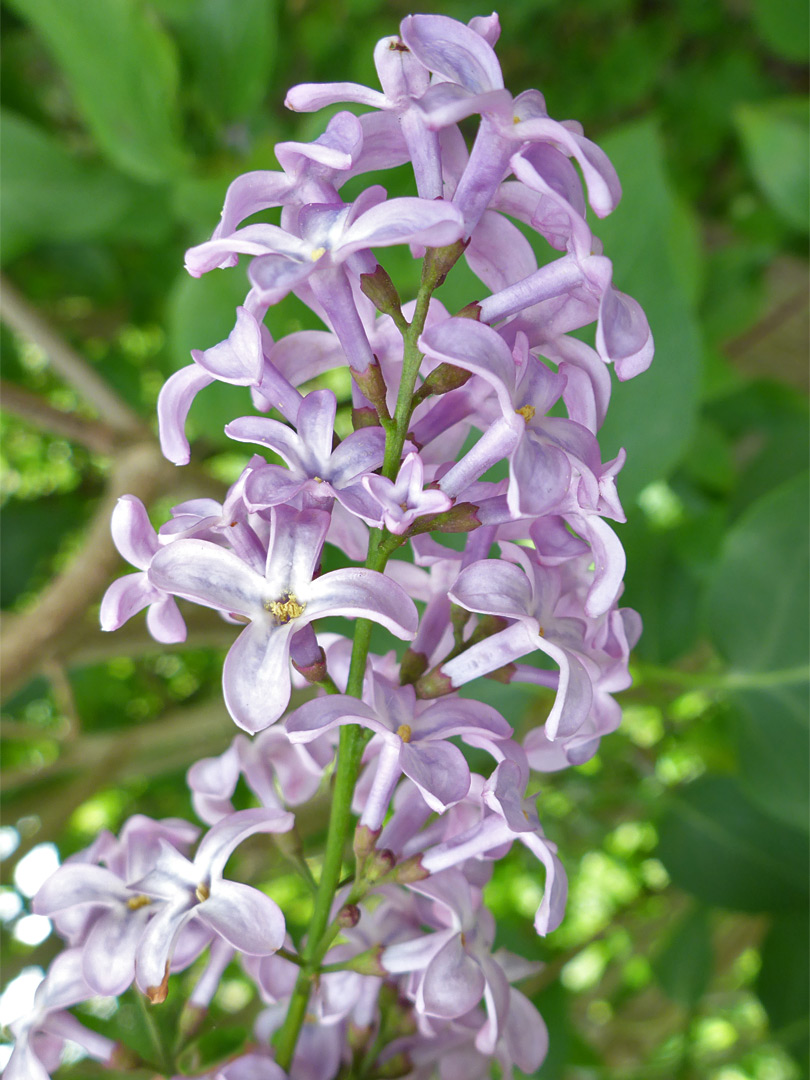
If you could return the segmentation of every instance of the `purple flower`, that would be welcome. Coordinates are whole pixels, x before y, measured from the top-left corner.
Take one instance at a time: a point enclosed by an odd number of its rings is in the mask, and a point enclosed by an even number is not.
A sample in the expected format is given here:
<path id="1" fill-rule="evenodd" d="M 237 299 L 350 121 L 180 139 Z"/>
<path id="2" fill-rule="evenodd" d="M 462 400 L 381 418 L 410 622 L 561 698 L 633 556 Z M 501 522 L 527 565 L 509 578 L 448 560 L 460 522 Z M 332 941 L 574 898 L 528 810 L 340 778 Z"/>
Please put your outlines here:
<path id="1" fill-rule="evenodd" d="M 160 547 L 157 535 L 150 522 L 143 503 L 134 495 L 121 496 L 112 514 L 111 531 L 116 548 L 127 561 L 139 568 L 140 572 L 117 579 L 107 590 L 102 600 L 100 615 L 102 630 L 109 631 L 117 629 L 144 607 L 148 607 L 147 626 L 153 637 L 162 643 L 179 643 L 186 639 L 186 627 L 176 603 L 168 591 L 161 589 L 148 579 L 148 571 L 153 557 Z"/>
<path id="2" fill-rule="evenodd" d="M 466 796 L 470 783 L 469 769 L 461 751 L 446 740 L 456 736 L 487 734 L 495 739 L 508 738 L 513 730 L 495 709 L 483 703 L 459 698 L 446 698 L 433 702 L 417 702 L 413 686 L 396 687 L 377 675 L 373 683 L 373 707 L 357 699 L 341 695 L 331 695 L 308 702 L 291 715 L 287 722 L 287 730 L 291 741 L 307 742 L 336 726 L 344 724 L 359 724 L 375 732 L 382 742 L 372 787 L 367 797 L 360 823 L 372 830 L 380 829 L 395 784 L 403 773 L 412 780 L 431 809 L 439 813 Z"/>
<path id="3" fill-rule="evenodd" d="M 271 509 L 271 533 L 264 576 L 258 573 L 233 553 L 202 540 L 178 540 L 161 550 L 151 564 L 150 579 L 160 588 L 230 614 L 249 623 L 231 648 L 222 671 L 226 706 L 237 724 L 249 732 L 257 732 L 279 719 L 290 698 L 289 652 L 292 635 L 315 619 L 331 615 L 375 620 L 400 638 L 413 638 L 418 624 L 417 610 L 401 588 L 382 575 L 368 569 L 340 569 L 314 578 L 330 515 L 320 510 L 298 511 L 282 505 Z"/>
<path id="4" fill-rule="evenodd" d="M 51 1072 L 59 1066 L 66 1039 L 78 1043 L 92 1057 L 99 1061 L 111 1063 L 117 1046 L 109 1039 L 85 1027 L 66 1010 L 71 1006 L 88 999 L 95 994 L 83 977 L 81 950 L 72 948 L 57 956 L 35 993 L 33 1008 L 10 1025 L 16 1043 L 3 1073 L 6 1080 L 47 1080 Z"/>
<path id="5" fill-rule="evenodd" d="M 452 505 L 452 500 L 441 491 L 424 489 L 424 466 L 418 453 L 412 452 L 405 457 L 395 481 L 376 475 L 368 475 L 363 478 L 363 486 L 382 509 L 382 521 L 389 532 L 400 535 L 406 532 L 418 517 L 448 511 Z"/>
<path id="6" fill-rule="evenodd" d="M 136 956 L 136 982 L 154 1003 L 165 999 L 172 956 L 177 939 L 186 922 L 193 917 L 235 948 L 250 955 L 264 955 L 275 952 L 283 944 L 285 932 L 284 918 L 276 903 L 259 890 L 222 878 L 225 866 L 234 849 L 246 838 L 258 832 L 287 832 L 294 824 L 293 814 L 269 809 L 252 809 L 235 813 L 215 824 L 203 838 L 191 862 L 163 840 L 154 866 L 142 877 L 129 885 L 137 893 L 163 901 L 161 908 L 147 926 L 139 941 Z"/>

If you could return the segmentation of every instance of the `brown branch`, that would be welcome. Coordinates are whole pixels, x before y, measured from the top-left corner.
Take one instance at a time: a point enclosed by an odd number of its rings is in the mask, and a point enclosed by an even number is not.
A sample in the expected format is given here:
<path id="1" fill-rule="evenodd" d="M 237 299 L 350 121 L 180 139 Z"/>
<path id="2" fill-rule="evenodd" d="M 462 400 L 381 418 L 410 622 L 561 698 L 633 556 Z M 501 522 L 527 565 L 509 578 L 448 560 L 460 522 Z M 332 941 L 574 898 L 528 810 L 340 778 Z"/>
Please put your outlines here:
<path id="1" fill-rule="evenodd" d="M 71 638 L 77 631 L 87 607 L 98 598 L 119 564 L 120 557 L 113 544 L 110 533 L 110 518 L 119 496 L 128 492 L 147 502 L 158 492 L 172 486 L 176 470 L 163 458 L 157 445 L 150 443 L 122 447 L 114 463 L 105 494 L 89 527 L 85 543 L 66 568 L 51 581 L 28 609 L 21 614 L 8 616 L 3 621 L 4 644 L 0 665 L 0 678 L 6 695 L 24 682 L 36 668 L 57 651 L 61 641 Z"/>
<path id="2" fill-rule="evenodd" d="M 21 336 L 35 344 L 44 352 L 54 369 L 90 403 L 94 405 L 107 424 L 120 433 L 133 437 L 144 437 L 145 427 L 141 419 L 93 369 L 82 356 L 63 340 L 6 278 L 0 278 L 0 319 Z"/>
<path id="3" fill-rule="evenodd" d="M 120 442 L 120 435 L 111 427 L 95 419 L 90 419 L 57 409 L 38 395 L 15 384 L 2 379 L 0 383 L 0 407 L 28 421 L 49 434 L 58 435 L 85 446 L 98 453 L 111 454 Z"/>

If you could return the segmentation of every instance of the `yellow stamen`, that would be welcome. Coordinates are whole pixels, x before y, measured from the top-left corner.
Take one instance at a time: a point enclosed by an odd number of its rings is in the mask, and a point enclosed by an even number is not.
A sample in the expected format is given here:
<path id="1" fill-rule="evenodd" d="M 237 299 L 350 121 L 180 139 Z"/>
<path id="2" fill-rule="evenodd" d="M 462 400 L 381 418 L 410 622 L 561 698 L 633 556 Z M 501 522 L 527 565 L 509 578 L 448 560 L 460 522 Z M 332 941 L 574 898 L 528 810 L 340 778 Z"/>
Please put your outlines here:
<path id="1" fill-rule="evenodd" d="M 276 619 L 279 625 L 286 625 L 291 619 L 299 617 L 304 612 L 306 605 L 299 603 L 292 593 L 287 595 L 276 601 L 269 601 L 265 603 L 265 607 Z"/>
<path id="2" fill-rule="evenodd" d="M 516 414 L 521 415 L 524 419 L 524 420 L 527 425 L 534 416 L 536 412 L 536 407 L 529 405 L 525 405 L 516 411 Z"/>
<path id="3" fill-rule="evenodd" d="M 317 262 L 319 260 L 325 255 L 326 251 L 326 247 L 319 247 L 312 250 L 310 257 L 313 262 Z"/>
<path id="4" fill-rule="evenodd" d="M 538 630 L 538 633 L 540 637 L 545 637 L 545 631 L 544 629 L 541 625 Z"/>
<path id="5" fill-rule="evenodd" d="M 151 904 L 151 900 L 149 897 L 142 895 L 133 897 L 127 901 L 127 906 L 130 910 L 134 911 Z"/>
<path id="6" fill-rule="evenodd" d="M 196 887 L 195 894 L 199 902 L 203 902 L 208 899 L 210 895 L 210 891 L 207 885 L 203 882 Z"/>
<path id="7" fill-rule="evenodd" d="M 406 724 L 403 724 L 398 727 L 396 734 L 399 736 L 403 743 L 410 743 L 412 735 L 412 730 L 410 726 Z"/>

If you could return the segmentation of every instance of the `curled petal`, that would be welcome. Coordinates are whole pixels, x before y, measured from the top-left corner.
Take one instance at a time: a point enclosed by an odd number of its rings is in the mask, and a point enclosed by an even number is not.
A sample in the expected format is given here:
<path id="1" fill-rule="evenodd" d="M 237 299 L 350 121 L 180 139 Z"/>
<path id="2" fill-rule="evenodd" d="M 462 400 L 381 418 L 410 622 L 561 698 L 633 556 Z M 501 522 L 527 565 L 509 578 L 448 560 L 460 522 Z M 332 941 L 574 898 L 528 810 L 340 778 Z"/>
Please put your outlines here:
<path id="1" fill-rule="evenodd" d="M 266 955 L 276 952 L 284 943 L 285 924 L 281 909 L 267 896 L 256 889 L 241 883 L 222 880 L 211 891 L 210 897 L 195 908 L 196 916 L 233 947 L 249 955 Z"/>
<path id="2" fill-rule="evenodd" d="M 197 393 L 214 381 L 214 377 L 197 364 L 191 364 L 177 371 L 164 383 L 158 398 L 157 409 L 161 449 L 167 459 L 177 465 L 189 464 L 190 456 L 190 448 L 185 433 L 185 425 L 189 410 Z"/>

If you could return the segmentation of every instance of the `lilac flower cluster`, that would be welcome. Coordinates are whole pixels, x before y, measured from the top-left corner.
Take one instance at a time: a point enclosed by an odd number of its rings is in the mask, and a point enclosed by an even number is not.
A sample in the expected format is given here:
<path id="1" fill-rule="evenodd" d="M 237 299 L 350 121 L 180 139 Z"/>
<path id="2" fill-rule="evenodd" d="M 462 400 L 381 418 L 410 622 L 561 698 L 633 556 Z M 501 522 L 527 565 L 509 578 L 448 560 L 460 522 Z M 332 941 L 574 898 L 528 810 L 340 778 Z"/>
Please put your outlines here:
<path id="1" fill-rule="evenodd" d="M 496 1060 L 503 1076 L 536 1070 L 546 1053 L 547 1031 L 533 1004 L 512 985 L 536 968 L 493 945 L 496 926 L 483 901 L 493 864 L 518 841 L 542 863 L 545 885 L 533 926 L 542 936 L 560 924 L 566 903 L 566 874 L 538 819 L 532 776 L 587 761 L 621 717 L 613 694 L 629 685 L 628 656 L 641 630 L 637 614 L 619 607 L 625 555 L 609 522 L 625 520 L 614 484 L 625 454 L 603 463 L 597 436 L 611 398 L 610 362 L 621 381 L 646 370 L 653 342 L 640 305 L 613 287 L 612 269 L 586 219 L 586 200 L 598 218 L 614 210 L 621 188 L 609 160 L 574 121 L 553 121 L 538 90 L 509 94 L 494 49 L 500 31 L 496 14 L 464 24 L 440 15 L 414 15 L 374 49 L 381 91 L 347 83 L 294 86 L 286 105 L 301 112 L 349 102 L 372 111 L 336 113 L 315 142 L 277 144 L 278 171 L 251 172 L 232 182 L 214 236 L 187 253 L 187 269 L 196 276 L 249 255 L 249 290 L 228 339 L 200 352 L 165 384 L 158 405 L 161 447 L 178 466 L 190 460 L 185 421 L 194 396 L 215 380 L 250 388 L 255 413 L 228 423 L 227 436 L 257 449 L 221 504 L 209 498 L 182 503 L 156 532 L 137 498 L 122 497 L 111 521 L 115 544 L 137 571 L 113 583 L 101 604 L 102 627 L 112 631 L 145 607 L 150 631 L 160 642 L 183 642 L 186 630 L 176 598 L 211 607 L 238 630 L 222 670 L 225 705 L 242 731 L 221 757 L 197 762 L 187 774 L 196 811 L 209 828 L 190 855 L 199 830 L 183 822 L 135 819 L 64 863 L 34 898 L 70 947 L 47 973 L 33 1014 L 20 1023 L 8 1077 L 45 1077 L 67 1037 L 101 1060 L 114 1060 L 115 1046 L 79 1025 L 64 1009 L 95 994 L 118 995 L 133 983 L 155 1003 L 166 998 L 171 975 L 209 953 L 187 1007 L 201 1020 L 227 965 L 238 959 L 264 1004 L 251 1047 L 210 1074 L 221 1080 L 334 1080 L 335 1076 L 485 1077 Z M 222 876 L 231 852 L 255 833 L 273 833 L 315 890 L 313 919 L 303 942 L 291 941 L 280 909 L 263 891 Z M 520 741 L 497 710 L 457 691 L 479 677 L 534 684 L 553 692 L 549 714 Z M 325 853 L 314 881 L 295 827 L 295 811 L 321 788 L 331 774 L 333 799 Z M 409 162 L 418 194 L 392 199 L 376 184 L 348 203 L 339 191 L 351 178 Z M 405 243 L 422 263 L 419 293 L 405 304 L 374 251 Z M 291 292 L 325 325 L 274 340 L 264 320 L 270 307 Z M 302 386 L 341 365 L 351 371 L 354 433 L 337 437 L 335 393 Z M 454 317 L 433 294 L 462 257 L 483 286 Z M 408 644 L 404 654 L 370 652 L 372 622 Z M 353 638 L 321 629 L 327 615 L 354 620 Z M 232 800 L 240 777 L 255 798 L 255 808 L 235 811 Z M 464 745 L 492 760 L 487 776 L 470 771 Z M 536 234 L 558 255 L 540 265 L 529 237 Z M 476 114 L 481 123 L 469 149 L 458 123 Z M 322 572 L 326 547 L 343 554 L 344 568 Z M 310 688 L 310 698 L 288 713 L 292 688 Z M 276 207 L 279 224 L 241 223 Z M 595 323 L 592 346 L 571 334 Z M 343 863 L 355 817 L 354 862 Z M 445 532 L 464 536 L 461 546 L 441 542 Z"/>

